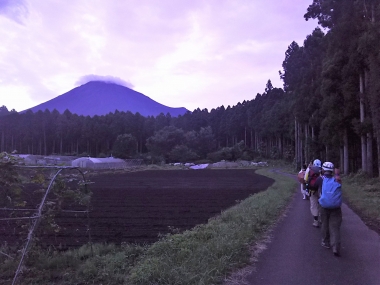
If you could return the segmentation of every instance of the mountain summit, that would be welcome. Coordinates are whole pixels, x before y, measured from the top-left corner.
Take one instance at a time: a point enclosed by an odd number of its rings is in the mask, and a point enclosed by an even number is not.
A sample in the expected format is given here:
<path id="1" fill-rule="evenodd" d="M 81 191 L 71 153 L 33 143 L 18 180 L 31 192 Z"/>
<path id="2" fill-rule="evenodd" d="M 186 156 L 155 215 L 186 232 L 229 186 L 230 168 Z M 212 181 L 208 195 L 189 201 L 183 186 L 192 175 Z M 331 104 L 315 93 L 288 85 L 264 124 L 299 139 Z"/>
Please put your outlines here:
<path id="1" fill-rule="evenodd" d="M 162 113 L 166 114 L 169 113 L 174 117 L 182 115 L 188 111 L 187 109 L 182 107 L 178 108 L 174 108 L 163 105 L 155 101 L 143 94 L 126 87 L 112 83 L 97 81 L 90 81 L 63 94 L 46 102 L 29 109 L 34 112 L 47 110 L 52 111 L 55 109 L 62 114 L 67 109 L 72 113 L 86 116 L 105 115 L 116 110 L 125 112 L 129 111 L 133 113 L 139 112 L 143 116 L 156 116 Z"/>

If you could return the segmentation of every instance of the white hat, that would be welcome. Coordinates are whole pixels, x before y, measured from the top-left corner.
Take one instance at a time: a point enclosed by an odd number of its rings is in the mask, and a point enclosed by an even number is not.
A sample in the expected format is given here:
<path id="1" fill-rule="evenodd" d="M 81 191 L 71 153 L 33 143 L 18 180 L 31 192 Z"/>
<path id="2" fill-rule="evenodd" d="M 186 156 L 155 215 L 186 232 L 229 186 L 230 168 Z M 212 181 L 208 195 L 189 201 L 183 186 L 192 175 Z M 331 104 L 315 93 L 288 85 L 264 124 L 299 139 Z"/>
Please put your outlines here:
<path id="1" fill-rule="evenodd" d="M 319 159 L 315 159 L 313 162 L 313 166 L 321 167 L 321 161 Z"/>
<path id="2" fill-rule="evenodd" d="M 330 162 L 324 162 L 322 166 L 322 169 L 326 171 L 333 171 L 334 169 L 334 164 Z"/>

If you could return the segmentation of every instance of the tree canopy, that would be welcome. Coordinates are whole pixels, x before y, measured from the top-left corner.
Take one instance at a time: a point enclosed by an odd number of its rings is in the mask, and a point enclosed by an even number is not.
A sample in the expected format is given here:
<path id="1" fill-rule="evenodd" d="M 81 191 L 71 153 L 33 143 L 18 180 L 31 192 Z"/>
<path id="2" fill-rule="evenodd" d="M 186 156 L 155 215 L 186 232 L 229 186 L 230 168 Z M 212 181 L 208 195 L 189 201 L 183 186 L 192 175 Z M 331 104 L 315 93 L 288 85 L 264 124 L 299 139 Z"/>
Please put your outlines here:
<path id="1" fill-rule="evenodd" d="M 137 113 L 117 111 L 103 116 L 86 117 L 73 114 L 68 110 L 61 114 L 55 110 L 35 113 L 28 111 L 21 114 L 8 110 L 4 105 L 0 109 L 0 151 L 47 155 L 59 153 L 63 154 L 96 156 L 100 154 L 113 155 L 124 158 L 143 155 L 154 156 L 170 162 L 226 157 L 233 159 L 281 158 L 291 160 L 298 166 L 315 158 L 332 161 L 347 173 L 360 170 L 369 174 L 379 173 L 380 153 L 380 62 L 380 2 L 373 0 L 313 0 L 305 12 L 305 20 L 317 19 L 321 27 L 317 27 L 307 36 L 302 44 L 291 41 L 286 51 L 280 74 L 284 88 L 275 88 L 269 79 L 262 93 L 252 94 L 252 99 L 228 107 L 221 106 L 211 110 L 199 109 L 174 118 L 167 114 L 145 117 Z"/>

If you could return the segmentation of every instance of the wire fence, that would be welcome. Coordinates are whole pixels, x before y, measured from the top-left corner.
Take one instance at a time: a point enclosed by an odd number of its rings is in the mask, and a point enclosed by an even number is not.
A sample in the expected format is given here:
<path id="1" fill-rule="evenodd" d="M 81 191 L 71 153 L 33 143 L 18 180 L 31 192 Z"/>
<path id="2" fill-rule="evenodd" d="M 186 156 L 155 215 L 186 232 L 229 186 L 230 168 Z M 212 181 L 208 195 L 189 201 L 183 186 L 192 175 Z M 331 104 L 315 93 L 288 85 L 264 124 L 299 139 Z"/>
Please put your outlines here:
<path id="1" fill-rule="evenodd" d="M 27 234 L 26 240 L 21 251 L 21 256 L 12 284 L 16 284 L 19 277 L 22 272 L 23 265 L 27 257 L 28 252 L 32 246 L 32 244 L 38 228 L 42 219 L 46 213 L 46 207 L 55 203 L 49 200 L 48 197 L 52 190 L 57 178 L 63 170 L 73 170 L 78 172 L 82 178 L 82 182 L 86 193 L 87 191 L 87 184 L 89 183 L 86 179 L 84 174 L 78 167 L 66 166 L 22 166 L 18 165 L 17 167 L 24 170 L 29 169 L 52 169 L 57 172 L 53 175 L 49 177 L 50 181 L 47 188 L 43 192 L 42 199 L 36 206 L 36 208 L 23 208 L 22 206 L 16 207 L 6 207 L 0 208 L 1 215 L 0 222 L 5 222 L 5 224 L 0 227 L 3 230 L 10 226 L 13 227 L 13 232 L 16 234 L 20 229 L 20 225 L 16 223 L 24 220 L 30 220 L 31 222 Z M 90 203 L 87 203 L 86 210 L 62 210 L 58 212 L 64 213 L 83 214 L 86 216 L 87 224 L 86 230 L 91 248 L 92 249 L 89 212 L 90 207 Z M 9 258 L 16 259 L 9 254 L 0 251 L 1 254 Z M 27 226 L 27 224 L 23 224 L 21 228 Z M 7 199 L 12 200 L 8 194 Z M 19 212 L 22 216 L 17 216 Z M 33 194 L 28 193 L 30 197 Z M 11 222 L 17 222 L 14 224 Z"/>

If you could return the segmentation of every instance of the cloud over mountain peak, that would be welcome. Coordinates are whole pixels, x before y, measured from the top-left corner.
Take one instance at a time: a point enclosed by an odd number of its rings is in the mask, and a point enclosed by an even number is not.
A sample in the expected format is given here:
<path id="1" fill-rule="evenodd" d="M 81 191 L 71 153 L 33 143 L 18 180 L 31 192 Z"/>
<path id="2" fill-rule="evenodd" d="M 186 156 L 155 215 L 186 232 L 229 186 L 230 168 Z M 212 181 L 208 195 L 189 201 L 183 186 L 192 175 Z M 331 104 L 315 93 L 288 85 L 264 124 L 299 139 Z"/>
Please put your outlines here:
<path id="1" fill-rule="evenodd" d="M 132 84 L 129 82 L 117 77 L 106 75 L 108 76 L 103 76 L 99 75 L 89 74 L 90 75 L 85 75 L 79 78 L 75 85 L 78 86 L 84 85 L 85 84 L 91 81 L 99 81 L 109 83 L 113 83 L 119 85 L 124 86 L 128 88 L 133 89 L 134 88 L 133 84 Z"/>

